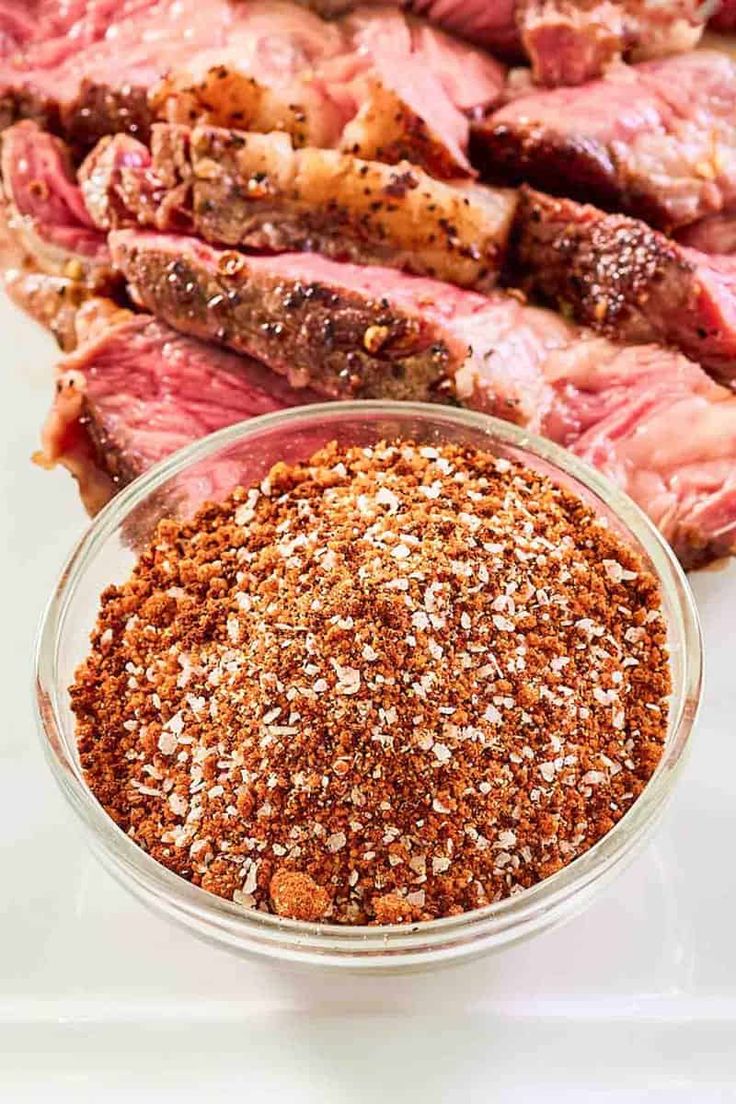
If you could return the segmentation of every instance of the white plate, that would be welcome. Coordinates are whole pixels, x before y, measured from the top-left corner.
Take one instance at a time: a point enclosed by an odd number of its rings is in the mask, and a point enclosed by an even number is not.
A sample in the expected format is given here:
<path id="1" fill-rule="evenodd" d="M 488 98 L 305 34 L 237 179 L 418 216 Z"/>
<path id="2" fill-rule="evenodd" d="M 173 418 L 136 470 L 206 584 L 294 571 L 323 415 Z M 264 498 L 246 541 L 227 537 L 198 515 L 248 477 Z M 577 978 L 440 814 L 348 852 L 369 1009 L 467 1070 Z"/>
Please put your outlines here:
<path id="1" fill-rule="evenodd" d="M 3 300 L 0 310 L 5 395 L 0 410 L 0 662 L 3 713 L 0 738 L 0 1100 L 112 1100 L 211 1100 L 241 1091 L 251 1101 L 274 1100 L 333 1102 L 642 1099 L 709 1101 L 736 1099 L 736 730 L 736 565 L 694 577 L 705 633 L 708 671 L 705 702 L 689 761 L 656 837 L 639 859 L 580 919 L 502 955 L 432 975 L 387 979 L 300 973 L 231 959 L 150 915 L 93 862 L 42 761 L 31 706 L 31 656 L 35 627 L 59 568 L 86 521 L 71 480 L 64 472 L 46 473 L 29 464 L 51 393 L 52 343 Z"/>

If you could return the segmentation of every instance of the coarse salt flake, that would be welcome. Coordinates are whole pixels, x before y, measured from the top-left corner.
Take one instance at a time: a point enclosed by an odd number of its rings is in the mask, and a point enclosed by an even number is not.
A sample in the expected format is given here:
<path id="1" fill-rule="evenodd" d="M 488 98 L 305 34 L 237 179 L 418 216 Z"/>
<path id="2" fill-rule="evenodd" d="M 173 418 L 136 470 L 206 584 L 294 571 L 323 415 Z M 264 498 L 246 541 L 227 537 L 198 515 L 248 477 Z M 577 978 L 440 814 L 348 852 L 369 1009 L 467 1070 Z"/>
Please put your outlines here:
<path id="1" fill-rule="evenodd" d="M 346 836 L 344 832 L 336 832 L 327 837 L 326 842 L 327 848 L 331 853 L 335 853 L 341 850 L 345 847 L 347 840 Z"/>
<path id="2" fill-rule="evenodd" d="M 181 816 L 185 815 L 188 809 L 188 802 L 182 795 L 175 793 L 171 793 L 167 799 L 167 803 L 172 812 L 177 816 Z"/>
<path id="3" fill-rule="evenodd" d="M 161 732 L 157 743 L 158 749 L 165 755 L 172 755 L 177 748 L 178 742 L 177 737 L 174 732 L 164 728 Z"/>
<path id="4" fill-rule="evenodd" d="M 554 763 L 550 761 L 547 761 L 540 764 L 538 769 L 544 781 L 550 783 L 554 780 L 555 774 L 555 767 Z"/>
<path id="5" fill-rule="evenodd" d="M 513 632 L 515 628 L 514 622 L 496 613 L 492 618 L 493 625 L 498 631 L 505 632 Z"/>
<path id="6" fill-rule="evenodd" d="M 350 666 L 343 666 L 333 659 L 332 663 L 337 675 L 337 692 L 344 695 L 352 695 L 356 693 L 360 690 L 361 682 L 361 675 L 359 670 Z"/>

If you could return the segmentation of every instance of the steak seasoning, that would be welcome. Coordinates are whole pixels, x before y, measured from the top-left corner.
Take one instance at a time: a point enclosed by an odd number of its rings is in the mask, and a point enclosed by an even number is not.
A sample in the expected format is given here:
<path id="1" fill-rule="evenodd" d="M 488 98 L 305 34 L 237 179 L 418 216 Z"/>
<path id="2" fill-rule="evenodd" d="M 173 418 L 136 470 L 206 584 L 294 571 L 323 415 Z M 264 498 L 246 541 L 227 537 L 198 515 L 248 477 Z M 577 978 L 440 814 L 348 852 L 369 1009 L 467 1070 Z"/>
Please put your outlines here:
<path id="1" fill-rule="evenodd" d="M 658 583 L 643 563 L 582 500 L 530 470 L 481 450 L 400 443 L 364 448 L 326 447 L 302 465 L 277 464 L 263 482 L 203 508 L 190 523 L 163 521 L 126 584 L 105 590 L 90 652 L 70 689 L 86 781 L 109 814 L 142 849 L 187 880 L 243 906 L 307 921 L 395 924 L 450 916 L 520 892 L 571 862 L 610 830 L 638 797 L 659 762 L 666 736 L 669 665 Z"/>

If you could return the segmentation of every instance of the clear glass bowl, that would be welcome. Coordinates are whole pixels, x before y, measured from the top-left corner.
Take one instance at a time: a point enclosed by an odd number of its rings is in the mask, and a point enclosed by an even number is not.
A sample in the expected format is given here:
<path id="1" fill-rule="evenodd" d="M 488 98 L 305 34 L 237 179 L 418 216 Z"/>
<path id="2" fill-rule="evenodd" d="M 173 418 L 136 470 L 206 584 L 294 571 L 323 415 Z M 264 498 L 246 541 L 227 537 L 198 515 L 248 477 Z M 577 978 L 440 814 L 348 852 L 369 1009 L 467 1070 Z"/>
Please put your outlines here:
<path id="1" fill-rule="evenodd" d="M 510 945 L 577 913 L 638 848 L 658 816 L 675 782 L 694 721 L 701 693 L 702 647 L 698 621 L 689 585 L 670 549 L 638 507 L 603 478 L 562 449 L 506 423 L 475 413 L 425 404 L 356 402 L 298 408 L 231 426 L 179 452 L 127 487 L 98 515 L 73 552 L 45 613 L 37 651 L 36 683 L 38 712 L 46 755 L 60 787 L 87 830 L 89 841 L 108 870 L 143 902 L 214 943 L 242 954 L 258 954 L 291 962 L 374 971 L 432 967 Z M 548 879 L 511 898 L 460 916 L 408 926 L 362 927 L 298 922 L 242 908 L 192 885 L 153 860 L 124 834 L 104 811 L 86 785 L 80 768 L 67 689 L 86 650 L 104 586 L 127 579 L 138 551 L 161 517 L 185 515 L 207 498 L 227 492 L 234 484 L 259 481 L 274 462 L 302 460 L 328 440 L 365 445 L 401 436 L 430 444 L 453 442 L 479 446 L 520 461 L 580 494 L 639 551 L 660 579 L 669 633 L 673 684 L 669 732 L 662 760 L 641 797 L 611 831 L 586 853 Z"/>

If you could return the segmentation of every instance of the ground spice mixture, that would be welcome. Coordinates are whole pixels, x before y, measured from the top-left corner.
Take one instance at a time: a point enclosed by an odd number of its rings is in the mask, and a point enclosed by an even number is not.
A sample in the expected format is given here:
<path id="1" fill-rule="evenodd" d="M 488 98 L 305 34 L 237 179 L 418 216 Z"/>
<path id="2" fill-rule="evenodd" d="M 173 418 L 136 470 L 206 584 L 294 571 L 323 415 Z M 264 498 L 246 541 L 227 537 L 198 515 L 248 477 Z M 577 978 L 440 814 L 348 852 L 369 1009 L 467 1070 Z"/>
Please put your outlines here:
<path id="1" fill-rule="evenodd" d="M 640 561 L 579 499 L 532 471 L 479 450 L 400 443 L 371 449 L 327 447 L 302 466 L 277 465 L 259 487 L 240 489 L 223 504 L 207 505 L 191 523 L 163 522 L 127 584 L 106 590 L 90 653 L 71 691 L 86 779 L 105 809 L 141 848 L 186 879 L 242 905 L 304 920 L 387 924 L 438 918 L 472 909 L 529 887 L 574 859 L 612 828 L 640 793 L 660 759 L 666 730 L 669 669 L 657 582 Z"/>

